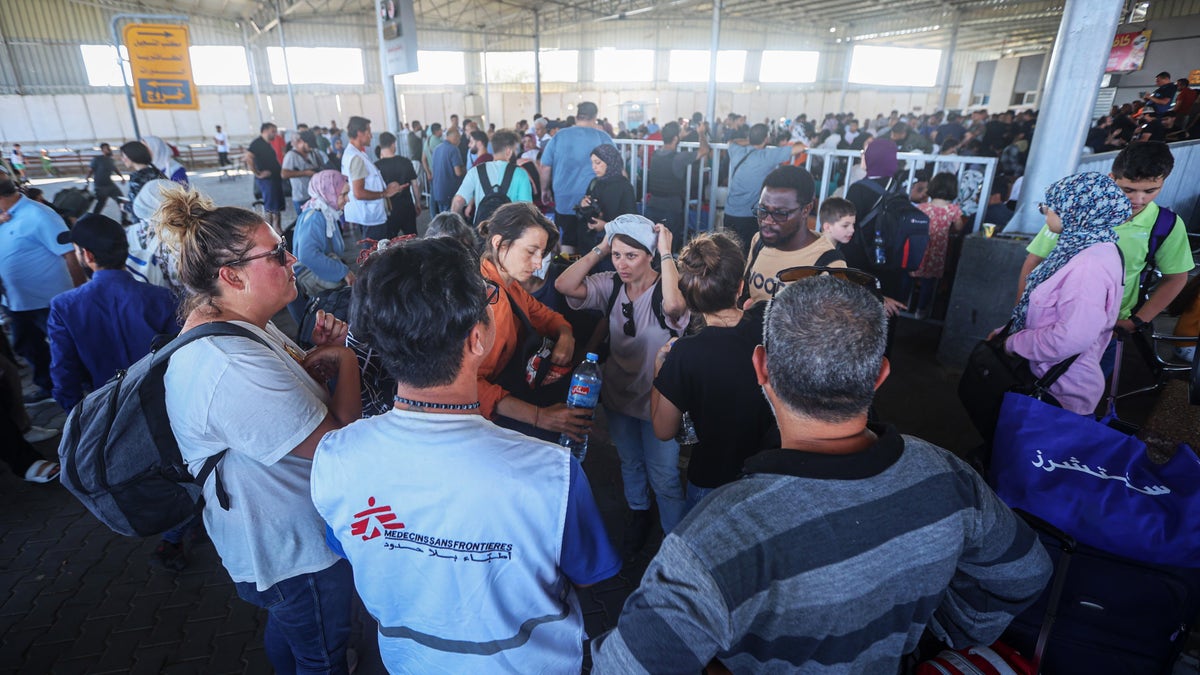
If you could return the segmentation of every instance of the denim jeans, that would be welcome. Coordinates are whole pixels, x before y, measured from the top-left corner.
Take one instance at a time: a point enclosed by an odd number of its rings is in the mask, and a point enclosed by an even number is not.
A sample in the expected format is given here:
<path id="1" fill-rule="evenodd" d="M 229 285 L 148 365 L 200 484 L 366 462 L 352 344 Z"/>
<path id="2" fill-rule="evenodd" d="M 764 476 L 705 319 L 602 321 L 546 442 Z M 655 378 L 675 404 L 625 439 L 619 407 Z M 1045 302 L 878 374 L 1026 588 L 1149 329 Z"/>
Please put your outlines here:
<path id="1" fill-rule="evenodd" d="M 686 487 L 686 498 L 685 515 L 689 512 L 706 496 L 718 488 L 706 488 L 700 487 L 688 481 Z"/>
<path id="2" fill-rule="evenodd" d="M 659 508 L 660 520 L 664 534 L 670 532 L 682 518 L 684 513 L 684 495 L 678 467 L 679 446 L 674 440 L 661 441 L 655 437 L 651 422 L 642 420 L 605 408 L 611 438 L 616 447 L 620 458 L 625 497 L 630 508 L 634 510 L 646 510 L 650 508 L 649 487 L 653 487 Z"/>
<path id="3" fill-rule="evenodd" d="M 47 323 L 50 310 L 45 308 L 21 311 L 6 310 L 10 320 L 10 328 L 12 332 L 12 345 L 15 352 L 29 362 L 33 370 L 33 381 L 40 390 L 51 391 L 53 386 L 50 373 L 51 356 L 47 342 Z"/>
<path id="4" fill-rule="evenodd" d="M 351 568 L 347 560 L 339 560 L 336 564 L 322 571 L 300 575 L 281 581 L 264 591 L 257 591 L 254 582 L 239 582 L 235 584 L 238 595 L 245 601 L 267 610 L 268 618 L 264 638 L 265 651 L 274 669 L 279 675 L 310 674 L 344 675 L 348 673 L 346 654 L 351 627 L 351 609 L 354 590 Z"/>

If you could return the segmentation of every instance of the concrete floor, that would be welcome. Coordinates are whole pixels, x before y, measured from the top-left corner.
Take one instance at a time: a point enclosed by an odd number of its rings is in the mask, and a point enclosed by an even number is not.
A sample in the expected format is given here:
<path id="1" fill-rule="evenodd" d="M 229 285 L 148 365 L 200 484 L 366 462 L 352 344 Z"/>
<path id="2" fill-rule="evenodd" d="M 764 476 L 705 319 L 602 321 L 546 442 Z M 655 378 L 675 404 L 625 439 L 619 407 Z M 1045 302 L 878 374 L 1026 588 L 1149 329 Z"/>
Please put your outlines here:
<path id="1" fill-rule="evenodd" d="M 0 673 L 262 673 L 270 671 L 261 646 L 264 613 L 239 600 L 211 545 L 202 543 L 191 550 L 191 565 L 178 575 L 151 568 L 147 563 L 156 541 L 119 537 L 100 524 L 59 484 L 37 485 L 25 484 L 4 467 L 0 469 Z M 940 328 L 936 323 L 900 319 L 892 352 L 892 375 L 879 390 L 876 409 L 880 419 L 960 454 L 978 445 L 981 439 L 968 422 L 956 396 L 958 374 L 936 363 L 935 355 Z M 620 541 L 624 505 L 618 459 L 601 420 L 584 465 L 611 538 Z M 587 630 L 592 636 L 613 626 L 625 599 L 636 586 L 657 545 L 656 540 L 615 578 L 580 592 Z M 220 204 L 251 206 L 252 183 L 247 175 L 221 182 L 218 171 L 193 174 L 194 184 Z M 355 643 L 360 673 L 381 673 L 370 618 L 358 612 Z M 36 425 L 61 427 L 66 415 L 51 402 L 30 409 Z M 1148 396 L 1122 406 L 1122 417 L 1143 421 L 1155 400 Z M 38 181 L 51 198 L 56 189 L 82 181 Z M 49 458 L 55 455 L 58 440 L 41 442 L 37 448 Z M 1196 673 L 1195 659 L 1188 658 L 1177 666 L 1176 673 Z M 116 217 L 114 205 L 105 212 Z"/>

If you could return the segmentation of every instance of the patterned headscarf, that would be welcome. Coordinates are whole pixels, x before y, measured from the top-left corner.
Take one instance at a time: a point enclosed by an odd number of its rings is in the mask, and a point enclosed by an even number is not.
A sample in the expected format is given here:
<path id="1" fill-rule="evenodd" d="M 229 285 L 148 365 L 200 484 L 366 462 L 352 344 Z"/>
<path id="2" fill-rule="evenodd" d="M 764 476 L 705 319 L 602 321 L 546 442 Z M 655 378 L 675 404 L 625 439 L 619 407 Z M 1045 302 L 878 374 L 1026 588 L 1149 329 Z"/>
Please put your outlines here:
<path id="1" fill-rule="evenodd" d="M 326 220 L 326 238 L 332 237 L 337 229 L 342 210 L 336 208 L 340 195 L 347 182 L 346 176 L 338 171 L 332 170 L 322 170 L 312 176 L 308 186 L 308 191 L 311 199 L 304 205 L 303 209 L 320 209 Z"/>
<path id="2" fill-rule="evenodd" d="M 1045 204 L 1061 218 L 1063 227 L 1056 244 L 1049 256 L 1029 274 L 1024 292 L 1012 315 L 1011 333 L 1024 328 L 1031 293 L 1040 284 L 1051 277 L 1076 255 L 1096 244 L 1117 242 L 1118 236 L 1114 228 L 1132 218 L 1132 207 L 1128 198 L 1109 176 L 1096 172 L 1085 172 L 1061 179 L 1047 188 L 1045 195 Z"/>
<path id="3" fill-rule="evenodd" d="M 596 156 L 604 162 L 606 166 L 606 171 L 600 180 L 611 180 L 623 177 L 623 161 L 620 152 L 614 145 L 602 144 L 593 149 L 592 154 Z"/>

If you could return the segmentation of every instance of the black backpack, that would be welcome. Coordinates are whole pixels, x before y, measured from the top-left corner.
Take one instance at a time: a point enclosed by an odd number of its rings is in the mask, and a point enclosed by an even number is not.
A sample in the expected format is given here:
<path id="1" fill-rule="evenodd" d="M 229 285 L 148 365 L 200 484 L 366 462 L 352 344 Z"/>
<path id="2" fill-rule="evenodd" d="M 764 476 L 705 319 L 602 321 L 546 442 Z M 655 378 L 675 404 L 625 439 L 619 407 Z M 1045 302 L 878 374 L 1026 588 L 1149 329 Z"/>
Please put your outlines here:
<path id="1" fill-rule="evenodd" d="M 913 205 L 906 193 L 890 181 L 886 188 L 870 179 L 857 182 L 878 194 L 879 198 L 869 212 L 857 222 L 857 226 L 862 232 L 859 242 L 865 249 L 867 258 L 876 269 L 915 271 L 919 268 L 929 243 L 930 218 Z M 875 232 L 881 233 L 887 262 L 875 266 Z M 873 224 L 869 230 L 867 224 Z"/>
<path id="2" fill-rule="evenodd" d="M 510 163 L 506 166 L 502 181 L 499 186 L 493 186 L 489 179 L 486 167 L 488 163 L 482 163 L 476 167 L 480 183 L 485 195 L 476 206 L 473 223 L 477 226 L 482 222 L 489 219 L 498 208 L 511 202 L 507 194 L 517 167 L 516 163 Z"/>
<path id="3" fill-rule="evenodd" d="M 226 450 L 209 457 L 194 480 L 184 463 L 166 411 L 164 376 L 173 352 L 202 337 L 226 335 L 245 337 L 267 346 L 263 338 L 244 328 L 227 322 L 215 322 L 196 327 L 142 358 L 84 398 L 69 414 L 58 451 L 61 467 L 60 482 L 103 523 L 117 533 L 129 536 L 157 535 L 190 520 L 202 507 L 203 483 L 216 468 Z M 218 473 L 216 488 L 220 506 L 228 511 L 229 502 Z"/>

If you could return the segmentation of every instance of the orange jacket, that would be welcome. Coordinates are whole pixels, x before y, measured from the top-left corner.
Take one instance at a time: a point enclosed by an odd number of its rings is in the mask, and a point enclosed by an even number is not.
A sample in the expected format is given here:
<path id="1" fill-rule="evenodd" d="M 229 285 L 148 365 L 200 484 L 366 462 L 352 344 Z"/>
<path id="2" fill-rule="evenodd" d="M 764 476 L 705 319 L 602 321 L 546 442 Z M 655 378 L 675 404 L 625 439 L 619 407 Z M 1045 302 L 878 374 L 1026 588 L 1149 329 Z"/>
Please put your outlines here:
<path id="1" fill-rule="evenodd" d="M 481 364 L 478 373 L 478 384 L 482 415 L 490 419 L 495 417 L 496 404 L 510 393 L 493 382 L 500 374 L 519 348 L 519 321 L 512 311 L 509 299 L 510 295 L 526 314 L 534 327 L 541 335 L 555 337 L 563 327 L 570 328 L 570 324 L 558 313 L 550 309 L 535 299 L 515 280 L 505 285 L 494 263 L 486 259 L 481 262 L 481 271 L 484 277 L 497 283 L 502 288 L 498 301 L 493 307 L 496 337 L 492 349 Z"/>

